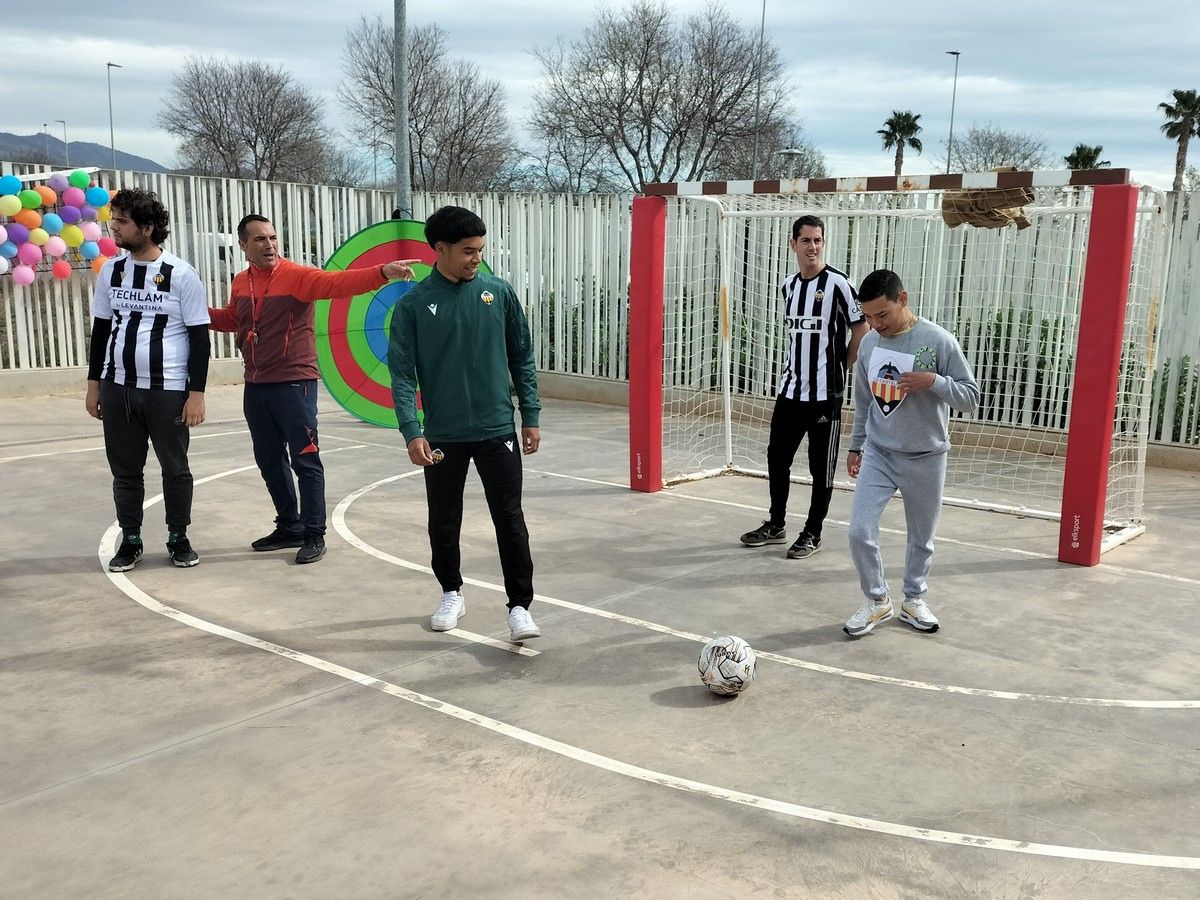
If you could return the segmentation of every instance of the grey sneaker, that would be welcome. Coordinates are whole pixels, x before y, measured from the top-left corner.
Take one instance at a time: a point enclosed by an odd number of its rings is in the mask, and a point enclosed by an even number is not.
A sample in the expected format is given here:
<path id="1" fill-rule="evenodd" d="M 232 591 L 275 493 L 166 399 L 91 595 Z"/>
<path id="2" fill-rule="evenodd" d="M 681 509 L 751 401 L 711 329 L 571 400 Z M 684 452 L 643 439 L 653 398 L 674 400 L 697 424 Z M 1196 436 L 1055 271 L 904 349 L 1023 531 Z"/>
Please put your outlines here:
<path id="1" fill-rule="evenodd" d="M 920 631 L 931 633 L 938 631 L 940 624 L 937 618 L 930 610 L 922 598 L 905 598 L 900 610 L 898 617 L 900 621 L 905 623 Z"/>
<path id="2" fill-rule="evenodd" d="M 781 544 L 787 541 L 785 526 L 773 526 L 769 520 L 764 520 L 759 527 L 742 535 L 740 539 L 741 543 L 748 547 L 759 547 L 769 544 Z"/>
<path id="3" fill-rule="evenodd" d="M 528 610 L 522 607 L 513 607 L 508 614 L 508 623 L 510 630 L 510 642 L 518 643 L 541 636 L 541 631 L 534 622 Z"/>
<path id="4" fill-rule="evenodd" d="M 788 550 L 786 556 L 790 559 L 802 559 L 807 558 L 819 551 L 821 542 L 820 538 L 816 538 L 806 531 L 801 533 Z"/>
<path id="5" fill-rule="evenodd" d="M 850 636 L 857 637 L 867 634 L 877 625 L 890 620 L 894 615 L 894 609 L 890 597 L 886 597 L 879 601 L 869 601 L 846 621 L 843 630 Z"/>
<path id="6" fill-rule="evenodd" d="M 451 591 L 444 593 L 437 609 L 431 618 L 431 628 L 435 631 L 444 632 L 456 627 L 459 619 L 465 614 L 465 601 L 460 591 Z"/>

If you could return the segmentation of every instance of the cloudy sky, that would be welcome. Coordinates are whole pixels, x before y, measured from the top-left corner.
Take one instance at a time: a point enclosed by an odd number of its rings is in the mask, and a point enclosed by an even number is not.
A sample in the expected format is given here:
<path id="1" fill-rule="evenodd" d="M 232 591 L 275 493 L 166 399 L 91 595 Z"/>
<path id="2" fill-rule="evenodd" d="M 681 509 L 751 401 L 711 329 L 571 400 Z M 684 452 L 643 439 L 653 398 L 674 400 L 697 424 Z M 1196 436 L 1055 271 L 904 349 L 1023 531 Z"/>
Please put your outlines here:
<path id="1" fill-rule="evenodd" d="M 1192 0 L 989 2 L 974 0 L 913 0 L 906 4 L 866 0 L 855 3 L 804 3 L 766 0 L 766 32 L 789 60 L 796 109 L 836 176 L 887 174 L 893 165 L 875 133 L 893 108 L 921 113 L 925 154 L 906 157 L 906 173 L 944 171 L 954 66 L 945 50 L 961 50 L 955 121 L 956 134 L 975 123 L 1043 134 L 1057 158 L 1079 143 L 1103 144 L 1103 157 L 1144 183 L 1169 188 L 1174 166 L 1174 145 L 1161 137 L 1159 103 L 1170 99 L 1171 88 L 1200 89 L 1200 4 Z M 283 65 L 322 98 L 332 125 L 343 125 L 335 97 L 344 32 L 362 14 L 392 16 L 392 0 L 194 0 L 185 4 L 129 0 L 105 5 L 101 16 L 94 3 L 56 2 L 51 26 L 28 0 L 5 0 L 0 59 L 0 132 L 40 133 L 46 121 L 60 139 L 65 118 L 70 139 L 109 143 L 105 61 L 123 65 L 112 73 L 117 147 L 171 165 L 176 161 L 174 141 L 153 125 L 167 81 L 186 54 L 266 59 Z M 446 31 L 452 53 L 476 61 L 485 75 L 503 82 L 518 127 L 524 119 L 541 74 L 529 48 L 581 35 L 596 5 L 582 0 L 499 0 L 458 4 L 408 0 L 410 24 L 437 23 Z M 727 8 L 757 34 L 763 6 L 759 0 L 729 0 Z M 683 15 L 705 7 L 699 0 L 668 0 Z M 1200 141 L 1189 161 L 1200 165 Z"/>

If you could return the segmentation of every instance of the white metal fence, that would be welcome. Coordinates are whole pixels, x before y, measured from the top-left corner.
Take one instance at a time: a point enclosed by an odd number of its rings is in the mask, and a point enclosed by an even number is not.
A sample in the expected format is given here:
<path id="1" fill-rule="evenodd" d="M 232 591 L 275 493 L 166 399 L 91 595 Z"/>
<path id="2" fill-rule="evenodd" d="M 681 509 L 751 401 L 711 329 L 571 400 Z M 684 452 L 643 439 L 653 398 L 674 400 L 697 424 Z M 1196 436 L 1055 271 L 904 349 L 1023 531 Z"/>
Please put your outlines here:
<path id="1" fill-rule="evenodd" d="M 526 304 L 540 369 L 617 380 L 627 378 L 627 311 L 630 197 L 610 195 L 480 194 L 419 194 L 414 195 L 414 218 L 422 219 L 443 203 L 457 203 L 476 210 L 489 225 L 488 261 L 495 273 L 511 281 Z M 234 232 L 241 216 L 254 211 L 273 220 L 285 256 L 297 261 L 321 265 L 348 236 L 391 215 L 392 194 L 387 191 L 101 170 L 98 178 L 105 187 L 142 186 L 156 191 L 171 212 L 173 233 L 167 246 L 197 267 L 215 306 L 224 304 L 230 279 L 244 264 Z M 1169 201 L 1172 227 L 1166 280 L 1158 315 L 1158 335 L 1150 440 L 1200 446 L 1200 225 L 1200 193 Z M 95 277 L 88 270 L 62 282 L 41 278 L 30 287 L 14 287 L 10 277 L 0 277 L 0 370 L 86 365 L 89 301 Z M 236 355 L 229 335 L 214 335 L 214 356 Z M 45 168 L 2 163 L 0 171 L 27 175 Z"/>

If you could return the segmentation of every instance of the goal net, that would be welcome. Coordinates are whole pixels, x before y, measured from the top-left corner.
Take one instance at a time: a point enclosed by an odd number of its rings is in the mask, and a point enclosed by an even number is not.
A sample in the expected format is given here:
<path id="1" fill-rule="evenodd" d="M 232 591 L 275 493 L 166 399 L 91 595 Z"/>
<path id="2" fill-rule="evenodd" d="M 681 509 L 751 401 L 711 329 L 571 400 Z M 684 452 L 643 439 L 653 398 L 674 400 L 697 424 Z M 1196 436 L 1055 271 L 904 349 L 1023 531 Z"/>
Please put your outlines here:
<path id="1" fill-rule="evenodd" d="M 1132 191 L 1129 222 L 1097 222 L 1095 181 L 1124 181 L 1126 172 L 1097 172 L 929 177 L 904 189 L 863 189 L 892 179 L 656 186 L 664 197 L 661 372 L 662 484 L 723 474 L 765 475 L 769 423 L 785 354 L 786 331 L 778 288 L 798 266 L 789 246 L 792 224 L 800 215 L 815 214 L 825 223 L 825 261 L 858 283 L 869 271 L 887 267 L 902 276 L 913 310 L 956 334 L 981 388 L 981 404 L 973 414 L 952 414 L 945 502 L 1028 516 L 1061 519 L 1075 391 L 1094 392 L 1094 376 L 1116 378 L 1110 446 L 1103 483 L 1102 550 L 1140 533 L 1156 309 L 1163 266 L 1164 231 L 1161 195 Z M 1104 367 L 1116 371 L 1080 373 L 1089 366 L 1084 295 L 1085 279 L 1110 308 L 1128 287 L 1118 353 Z M 1131 260 L 1114 275 L 1088 270 L 1089 241 L 1124 227 L 1131 236 Z M 1109 248 L 1092 249 L 1098 266 Z M 847 394 L 846 424 L 852 414 L 852 389 Z"/>

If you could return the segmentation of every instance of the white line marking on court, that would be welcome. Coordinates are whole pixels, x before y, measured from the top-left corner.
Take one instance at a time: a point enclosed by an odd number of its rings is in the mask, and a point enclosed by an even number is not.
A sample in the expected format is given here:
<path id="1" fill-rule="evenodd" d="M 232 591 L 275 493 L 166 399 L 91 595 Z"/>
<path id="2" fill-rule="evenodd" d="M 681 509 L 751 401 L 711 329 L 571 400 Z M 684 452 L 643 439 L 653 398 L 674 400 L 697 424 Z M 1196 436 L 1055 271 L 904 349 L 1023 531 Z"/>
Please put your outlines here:
<path id="1" fill-rule="evenodd" d="M 913 689 L 994 699 L 1105 707 L 1163 709 L 1187 709 L 1200 708 L 1200 700 L 1137 700 L 1064 696 L 1004 691 L 931 683 L 846 669 L 764 651 L 755 650 L 758 657 L 797 668 L 863 681 Z M 358 537 L 346 524 L 346 512 L 355 501 L 372 490 L 413 474 L 406 473 L 382 479 L 359 489 L 346 496 L 335 508 L 331 519 L 334 529 L 344 540 L 366 553 L 393 565 L 432 575 L 432 568 L 402 559 L 377 548 Z M 706 644 L 712 637 L 680 630 L 645 620 L 540 594 L 534 594 L 537 601 L 690 641 Z M 464 578 L 464 584 L 504 593 L 503 586 L 471 578 Z M 574 476 L 563 476 L 577 481 Z M 548 476 L 556 473 L 542 472 Z"/>
<path id="2" fill-rule="evenodd" d="M 472 642 L 483 644 L 518 655 L 529 657 L 534 657 L 540 655 L 540 651 L 532 650 L 521 645 L 454 628 L 442 633 L 454 635 Z"/>
<path id="3" fill-rule="evenodd" d="M 104 556 L 121 529 L 114 521 L 100 541 L 98 555 L 102 569 L 117 588 L 146 609 L 203 632 L 273 654 L 552 753 L 615 774 L 672 789 L 810 821 L 929 842 L 1039 856 L 1161 868 L 1200 870 L 1200 858 L 1053 845 L 915 827 L 893 822 L 843 814 L 725 788 L 629 764 L 526 730 L 294 649 L 239 632 L 166 606 L 137 587 L 122 573 L 106 572 Z M 209 480 L 248 470 L 244 467 L 205 478 Z"/>
<path id="4" fill-rule="evenodd" d="M 80 453 L 101 451 L 105 449 L 103 444 L 96 446 L 67 450 L 61 450 L 4 458 L 0 458 L 0 463 L 4 463 L 30 459 Z M 192 441 L 208 438 L 220 437 L 247 433 L 246 428 L 238 431 L 220 432 L 208 434 L 198 434 L 191 437 Z M 91 438 L 81 437 L 80 440 L 86 440 Z"/>
<path id="5" fill-rule="evenodd" d="M 1057 560 L 1056 556 L 1035 551 L 970 542 L 948 537 L 937 536 L 936 542 L 985 551 L 1053 561 Z M 761 514 L 767 512 L 763 507 L 739 502 L 682 493 L 671 490 L 663 490 L 646 495 L 669 499 L 682 499 L 754 511 Z M 1101 562 L 1094 568 L 1130 576 L 1144 576 L 1191 585 L 1200 586 L 1200 579 L 1126 567 Z M 541 470 L 528 469 L 529 473 L 628 490 L 628 485 L 619 483 Z M 881 527 L 881 532 L 903 536 L 907 534 L 903 530 Z M 830 518 L 826 522 L 848 528 L 849 522 Z"/>

